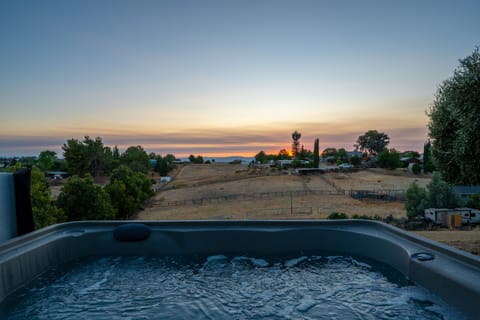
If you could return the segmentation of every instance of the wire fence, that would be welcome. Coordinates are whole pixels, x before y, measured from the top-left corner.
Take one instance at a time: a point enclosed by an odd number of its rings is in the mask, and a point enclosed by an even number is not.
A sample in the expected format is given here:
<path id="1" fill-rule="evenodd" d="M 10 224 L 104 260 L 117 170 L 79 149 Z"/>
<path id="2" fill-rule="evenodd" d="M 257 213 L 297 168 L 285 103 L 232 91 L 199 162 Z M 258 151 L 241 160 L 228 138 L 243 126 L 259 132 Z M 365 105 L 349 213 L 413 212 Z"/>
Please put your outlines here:
<path id="1" fill-rule="evenodd" d="M 241 201 L 264 200 L 274 199 L 277 198 L 315 196 L 333 195 L 340 196 L 349 196 L 355 199 L 370 199 L 388 201 L 405 201 L 405 191 L 400 189 L 376 190 L 345 190 L 338 188 L 335 190 L 306 190 L 284 191 L 271 192 L 251 193 L 220 195 L 178 200 L 153 200 L 149 204 L 158 207 L 186 206 L 195 205 L 202 205 L 215 204 L 228 201 Z"/>
<path id="2" fill-rule="evenodd" d="M 355 199 L 368 199 L 388 201 L 405 201 L 406 197 L 405 194 L 405 190 L 401 189 L 381 189 L 379 190 L 349 190 L 348 195 Z"/>

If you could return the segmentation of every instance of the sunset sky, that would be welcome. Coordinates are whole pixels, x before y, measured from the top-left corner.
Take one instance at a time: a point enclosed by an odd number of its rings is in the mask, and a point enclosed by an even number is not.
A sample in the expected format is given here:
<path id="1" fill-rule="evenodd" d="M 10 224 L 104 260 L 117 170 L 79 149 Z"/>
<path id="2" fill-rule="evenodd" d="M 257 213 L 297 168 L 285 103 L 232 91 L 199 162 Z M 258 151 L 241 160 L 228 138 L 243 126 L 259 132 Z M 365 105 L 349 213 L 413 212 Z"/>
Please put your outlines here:
<path id="1" fill-rule="evenodd" d="M 260 0 L 242 1 L 111 1 L 103 0 L 13 1 L 0 0 L 0 156 L 35 155 L 46 149 L 55 150 L 61 156 L 61 145 L 68 139 L 101 136 L 107 145 L 117 145 L 121 148 L 141 144 L 148 152 L 171 153 L 181 157 L 196 153 L 208 156 L 235 155 L 253 156 L 260 150 L 274 152 L 291 146 L 291 134 L 295 129 L 302 133 L 301 143 L 312 150 L 314 137 L 320 138 L 320 149 L 331 147 L 352 149 L 357 137 L 370 129 L 382 130 L 391 137 L 391 147 L 401 150 L 421 150 L 427 137 L 427 110 L 433 101 L 438 85 L 452 74 L 460 59 L 469 55 L 480 42 L 480 1 L 303 1 Z"/>

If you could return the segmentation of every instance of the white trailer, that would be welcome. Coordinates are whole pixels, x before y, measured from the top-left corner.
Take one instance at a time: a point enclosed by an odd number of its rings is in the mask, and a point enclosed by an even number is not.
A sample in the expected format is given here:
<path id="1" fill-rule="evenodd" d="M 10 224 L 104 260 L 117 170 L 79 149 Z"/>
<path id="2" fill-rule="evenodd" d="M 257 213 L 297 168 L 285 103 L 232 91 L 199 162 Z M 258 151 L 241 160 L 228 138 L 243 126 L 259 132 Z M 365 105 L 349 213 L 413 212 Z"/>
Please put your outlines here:
<path id="1" fill-rule="evenodd" d="M 462 216 L 462 223 L 465 224 L 480 224 L 480 210 L 471 208 L 460 208 L 457 210 L 461 210 Z"/>
<path id="2" fill-rule="evenodd" d="M 429 208 L 424 210 L 424 219 L 428 220 L 437 225 L 442 225 L 446 226 L 448 223 L 448 216 L 453 215 L 461 215 L 461 220 L 462 224 L 480 224 L 480 210 L 469 208 L 457 208 L 453 209 L 437 208 Z"/>

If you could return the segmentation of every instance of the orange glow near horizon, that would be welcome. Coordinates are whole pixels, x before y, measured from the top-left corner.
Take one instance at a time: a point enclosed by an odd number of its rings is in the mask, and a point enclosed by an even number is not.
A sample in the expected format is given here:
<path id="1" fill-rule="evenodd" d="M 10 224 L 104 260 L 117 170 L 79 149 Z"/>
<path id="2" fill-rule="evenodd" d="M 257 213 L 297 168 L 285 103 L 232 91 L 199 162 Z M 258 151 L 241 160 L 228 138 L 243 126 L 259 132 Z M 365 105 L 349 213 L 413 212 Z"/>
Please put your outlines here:
<path id="1" fill-rule="evenodd" d="M 63 153 L 61 146 L 70 138 L 81 140 L 87 135 L 93 138 L 98 136 L 102 138 L 105 145 L 112 148 L 116 145 L 122 152 L 130 146 L 140 145 L 149 153 L 165 154 L 169 153 L 179 157 L 187 157 L 192 154 L 210 157 L 220 157 L 237 156 L 252 157 L 262 150 L 269 154 L 276 154 L 284 148 L 290 155 L 291 133 L 295 130 L 301 132 L 302 136 L 300 142 L 307 150 L 313 150 L 313 143 L 316 137 L 320 140 L 320 151 L 329 147 L 338 148 L 344 148 L 348 151 L 353 150 L 353 145 L 358 137 L 369 129 L 374 128 L 388 134 L 391 142 L 388 148 L 394 148 L 400 151 L 412 150 L 422 152 L 424 143 L 427 137 L 427 131 L 425 126 L 398 128 L 392 127 L 387 129 L 365 125 L 364 129 L 353 129 L 345 125 L 343 131 L 333 130 L 333 125 L 315 124 L 310 123 L 293 125 L 288 128 L 284 125 L 279 125 L 280 129 L 274 129 L 273 126 L 260 129 L 256 128 L 218 129 L 203 130 L 199 129 L 164 133 L 159 132 L 153 135 L 123 133 L 117 130 L 83 131 L 87 134 L 80 134 L 67 133 L 63 135 L 47 136 L 23 135 L 0 135 L 0 156 L 8 156 L 37 155 L 44 150 L 55 150 L 60 157 Z"/>
<path id="2" fill-rule="evenodd" d="M 33 0 L 27 5 L 20 1 L 3 1 L 0 6 L 2 50 L 0 56 L 0 156 L 35 155 L 52 147 L 60 155 L 62 143 L 71 138 L 82 140 L 85 136 L 102 138 L 105 145 L 124 147 L 140 145 L 149 152 L 179 155 L 252 156 L 261 150 L 275 154 L 282 149 L 291 150 L 291 133 L 297 129 L 302 135 L 300 144 L 312 151 L 314 138 L 318 138 L 320 150 L 330 147 L 352 150 L 356 139 L 370 129 L 388 134 L 391 142 L 388 147 L 400 150 L 422 150 L 427 136 L 428 110 L 441 83 L 450 76 L 460 60 L 471 53 L 478 38 L 477 24 L 480 1 L 441 3 L 433 13 L 430 3 L 418 2 L 412 15 L 411 4 L 400 2 L 393 11 L 391 6 L 360 2 L 308 1 L 300 5 L 293 1 L 276 3 L 274 10 L 264 1 L 220 1 L 213 6 L 199 1 L 141 1 L 124 3 L 97 1 L 86 7 L 72 0 L 60 5 Z M 440 38 L 430 36 L 444 27 L 447 18 L 450 31 Z"/>

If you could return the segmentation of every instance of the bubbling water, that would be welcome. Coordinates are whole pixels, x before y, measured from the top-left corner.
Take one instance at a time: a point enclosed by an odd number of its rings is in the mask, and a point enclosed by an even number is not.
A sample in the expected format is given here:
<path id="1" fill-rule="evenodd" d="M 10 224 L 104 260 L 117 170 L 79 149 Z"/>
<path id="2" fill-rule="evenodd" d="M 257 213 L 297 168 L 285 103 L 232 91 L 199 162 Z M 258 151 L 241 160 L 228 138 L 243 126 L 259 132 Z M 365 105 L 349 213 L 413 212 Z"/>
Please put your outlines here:
<path id="1" fill-rule="evenodd" d="M 379 264 L 346 256 L 327 256 L 305 255 L 285 257 L 263 257 L 214 255 L 206 257 L 111 257 L 79 261 L 50 271 L 33 281 L 30 285 L 7 298 L 0 306 L 0 317 L 9 319 L 235 319 L 461 319 L 462 315 L 422 288 L 415 286 L 396 271 Z"/>

